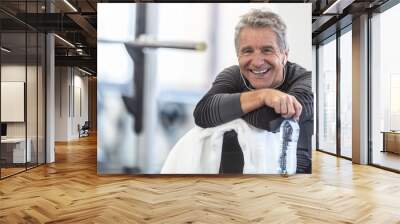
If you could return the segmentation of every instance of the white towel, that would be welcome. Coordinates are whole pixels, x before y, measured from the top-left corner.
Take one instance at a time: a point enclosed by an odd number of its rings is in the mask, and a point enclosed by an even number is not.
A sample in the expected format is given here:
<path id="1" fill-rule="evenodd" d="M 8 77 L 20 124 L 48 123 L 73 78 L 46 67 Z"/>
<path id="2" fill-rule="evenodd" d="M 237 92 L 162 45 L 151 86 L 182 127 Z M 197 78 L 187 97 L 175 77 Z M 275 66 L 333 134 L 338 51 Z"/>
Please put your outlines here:
<path id="1" fill-rule="evenodd" d="M 220 165 L 222 148 L 223 137 L 224 133 L 231 130 L 235 130 L 238 136 L 238 141 L 243 153 L 244 161 L 243 174 L 280 174 L 282 171 L 280 163 L 282 159 L 282 147 L 281 136 L 283 132 L 282 127 L 280 132 L 274 133 L 256 128 L 248 124 L 240 118 L 213 128 L 203 128 L 196 126 L 183 136 L 176 144 L 170 152 L 165 162 L 161 171 L 162 174 L 218 174 Z M 293 137 L 287 148 L 285 161 L 287 174 L 294 174 L 296 171 L 296 156 L 298 132 L 299 128 L 297 122 L 290 121 L 289 123 L 293 129 Z"/>

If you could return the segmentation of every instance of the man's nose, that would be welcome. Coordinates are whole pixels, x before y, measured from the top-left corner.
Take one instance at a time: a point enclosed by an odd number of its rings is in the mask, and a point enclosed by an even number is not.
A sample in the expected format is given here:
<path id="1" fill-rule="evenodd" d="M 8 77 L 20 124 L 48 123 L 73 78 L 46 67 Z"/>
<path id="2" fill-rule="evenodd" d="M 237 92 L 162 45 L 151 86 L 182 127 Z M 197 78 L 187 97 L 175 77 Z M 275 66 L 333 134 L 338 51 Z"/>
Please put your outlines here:
<path id="1" fill-rule="evenodd" d="M 262 55 L 258 54 L 257 54 L 255 55 L 254 56 L 254 57 L 252 61 L 253 66 L 259 67 L 264 65 L 265 61 L 264 57 Z"/>

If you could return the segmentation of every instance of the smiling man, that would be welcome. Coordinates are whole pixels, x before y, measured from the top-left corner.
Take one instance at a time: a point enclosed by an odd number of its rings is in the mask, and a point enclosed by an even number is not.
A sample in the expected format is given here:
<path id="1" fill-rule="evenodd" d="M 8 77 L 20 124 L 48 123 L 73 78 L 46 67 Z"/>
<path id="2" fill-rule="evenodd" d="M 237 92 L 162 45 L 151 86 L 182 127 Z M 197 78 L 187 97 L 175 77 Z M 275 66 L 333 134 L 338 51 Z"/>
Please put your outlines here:
<path id="1" fill-rule="evenodd" d="M 300 130 L 297 153 L 297 173 L 311 173 L 311 138 L 313 130 L 313 95 L 311 87 L 311 73 L 299 65 L 288 61 L 289 50 L 286 37 L 286 26 L 280 16 L 272 12 L 258 9 L 254 9 L 242 16 L 235 29 L 235 47 L 239 66 L 235 65 L 225 69 L 217 76 L 210 89 L 197 105 L 194 112 L 195 123 L 199 126 L 205 128 L 214 127 L 238 118 L 242 118 L 250 124 L 258 128 L 270 131 L 275 131 L 276 125 L 271 125 L 279 118 L 293 118 L 299 122 Z M 221 160 L 222 174 L 225 166 L 235 166 L 244 162 L 240 150 L 234 150 L 224 154 L 229 156 L 233 159 L 224 166 L 224 159 Z M 229 138 L 236 139 L 235 135 L 231 134 Z"/>

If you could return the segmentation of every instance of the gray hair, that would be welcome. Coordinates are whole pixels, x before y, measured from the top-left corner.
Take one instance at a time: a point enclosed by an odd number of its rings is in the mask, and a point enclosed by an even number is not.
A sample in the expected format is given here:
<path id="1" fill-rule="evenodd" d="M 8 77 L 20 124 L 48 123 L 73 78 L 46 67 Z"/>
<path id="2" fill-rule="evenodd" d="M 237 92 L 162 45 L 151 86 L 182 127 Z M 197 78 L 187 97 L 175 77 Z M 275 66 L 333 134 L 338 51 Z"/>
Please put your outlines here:
<path id="1" fill-rule="evenodd" d="M 241 31 L 244 27 L 259 28 L 270 28 L 274 31 L 278 38 L 278 44 L 281 52 L 288 51 L 289 48 L 286 37 L 286 26 L 284 22 L 281 17 L 277 14 L 267 10 L 263 9 L 253 9 L 247 13 L 241 16 L 239 21 L 235 28 L 235 45 L 236 53 L 239 54 L 239 35 Z"/>

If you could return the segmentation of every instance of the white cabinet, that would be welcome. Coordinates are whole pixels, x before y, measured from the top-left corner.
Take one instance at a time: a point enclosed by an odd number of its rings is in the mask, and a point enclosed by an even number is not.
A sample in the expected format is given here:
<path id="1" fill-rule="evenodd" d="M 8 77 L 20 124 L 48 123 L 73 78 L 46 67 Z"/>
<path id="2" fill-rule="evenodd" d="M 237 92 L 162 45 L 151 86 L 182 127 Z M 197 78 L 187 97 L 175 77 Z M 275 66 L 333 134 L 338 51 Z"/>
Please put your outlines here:
<path id="1" fill-rule="evenodd" d="M 2 139 L 1 142 L 2 145 L 7 145 L 7 147 L 12 147 L 12 162 L 15 163 L 21 163 L 30 162 L 32 161 L 31 156 L 32 158 L 31 150 L 32 142 L 30 138 L 27 138 L 27 149 L 25 154 L 25 138 L 8 138 L 6 139 Z M 27 161 L 24 160 L 27 159 Z"/>

